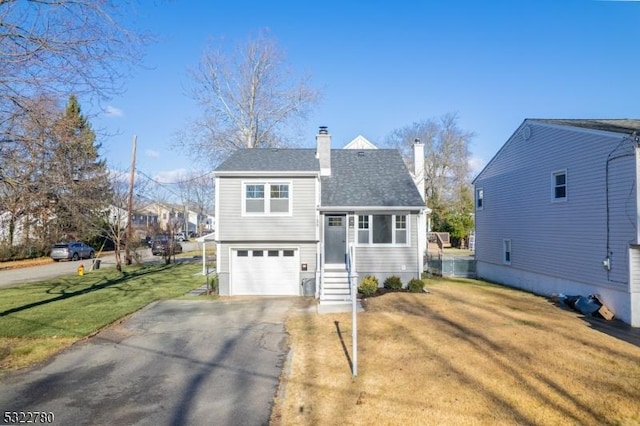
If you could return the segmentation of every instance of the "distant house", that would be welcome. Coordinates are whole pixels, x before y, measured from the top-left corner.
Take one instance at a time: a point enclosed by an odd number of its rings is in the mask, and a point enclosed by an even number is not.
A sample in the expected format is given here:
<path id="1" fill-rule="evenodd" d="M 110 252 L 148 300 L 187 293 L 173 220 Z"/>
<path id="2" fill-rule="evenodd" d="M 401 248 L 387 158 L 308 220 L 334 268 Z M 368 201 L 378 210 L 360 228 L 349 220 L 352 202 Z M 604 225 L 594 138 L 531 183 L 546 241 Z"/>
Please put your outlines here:
<path id="1" fill-rule="evenodd" d="M 366 274 L 376 275 L 381 283 L 390 275 L 400 276 L 405 283 L 421 274 L 426 243 L 426 208 L 423 193 L 418 188 L 423 186 L 424 147 L 420 143 L 415 146 L 418 186 L 407 169 L 397 150 L 377 149 L 371 144 L 350 149 L 331 149 L 331 137 L 324 127 L 316 137 L 317 149 L 245 149 L 236 152 L 216 169 L 216 230 L 217 260 L 220 294 L 225 295 L 315 295 L 323 303 L 338 303 L 350 300 L 346 264 L 351 263 L 361 279 Z"/>
<path id="2" fill-rule="evenodd" d="M 475 191 L 476 255 L 478 276 L 490 280 L 545 295 L 560 293 L 571 295 L 599 294 L 607 307 L 613 310 L 618 318 L 636 327 L 640 327 L 640 193 L 638 189 L 640 169 L 639 140 L 640 120 L 573 120 L 527 119 L 518 128 L 474 181 Z"/>
<path id="3" fill-rule="evenodd" d="M 375 145 L 365 138 L 363 136 L 359 135 L 346 145 L 342 148 L 345 149 L 361 149 L 359 150 L 368 149 L 378 149 Z"/>

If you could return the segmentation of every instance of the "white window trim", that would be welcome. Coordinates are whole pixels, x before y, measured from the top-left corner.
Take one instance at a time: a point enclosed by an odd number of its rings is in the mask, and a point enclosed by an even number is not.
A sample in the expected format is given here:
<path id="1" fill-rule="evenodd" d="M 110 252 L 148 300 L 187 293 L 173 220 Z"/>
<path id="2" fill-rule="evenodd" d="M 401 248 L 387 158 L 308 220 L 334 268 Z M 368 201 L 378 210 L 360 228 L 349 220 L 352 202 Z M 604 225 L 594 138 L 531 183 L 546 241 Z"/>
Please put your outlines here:
<path id="1" fill-rule="evenodd" d="M 484 191 L 482 187 L 480 187 L 475 189 L 475 207 L 476 211 L 480 211 L 483 210 L 484 206 Z M 482 199 L 482 205 L 478 207 L 478 201 Z M 482 197 L 479 196 L 480 193 L 482 193 Z"/>
<path id="2" fill-rule="evenodd" d="M 241 188 L 241 216 L 249 216 L 253 217 L 258 216 L 292 216 L 293 196 L 293 182 L 289 180 L 249 180 L 247 181 L 242 181 Z M 246 189 L 247 185 L 264 185 L 264 202 L 265 208 L 263 212 L 246 212 Z M 271 202 L 270 194 L 271 196 L 270 185 L 288 185 L 288 212 L 271 212 L 270 209 L 271 205 L 270 200 Z"/>
<path id="3" fill-rule="evenodd" d="M 502 254 L 502 258 L 503 264 L 507 265 L 511 265 L 513 256 L 513 252 L 512 248 L 511 239 L 503 239 Z M 507 251 L 507 247 L 508 245 L 509 258 L 507 261 L 506 255 Z"/>
<path id="4" fill-rule="evenodd" d="M 411 247 L 411 233 L 409 232 L 411 228 L 411 214 L 355 214 L 356 232 L 355 238 L 356 246 L 365 247 Z M 373 216 L 380 216 L 378 215 L 387 216 L 392 216 L 392 229 L 391 233 L 392 237 L 392 243 L 373 243 Z M 396 216 L 404 216 L 406 219 L 406 227 L 405 231 L 406 235 L 406 243 L 396 243 Z M 359 216 L 368 216 L 368 243 L 360 243 L 358 237 L 360 231 L 359 224 Z"/>
<path id="5" fill-rule="evenodd" d="M 551 173 L 551 202 L 558 203 L 567 202 L 568 198 L 568 176 L 567 169 L 563 169 L 561 170 L 556 170 Z M 555 180 L 556 176 L 564 174 L 565 178 L 565 197 L 561 198 L 555 198 L 555 192 L 556 187 Z"/>

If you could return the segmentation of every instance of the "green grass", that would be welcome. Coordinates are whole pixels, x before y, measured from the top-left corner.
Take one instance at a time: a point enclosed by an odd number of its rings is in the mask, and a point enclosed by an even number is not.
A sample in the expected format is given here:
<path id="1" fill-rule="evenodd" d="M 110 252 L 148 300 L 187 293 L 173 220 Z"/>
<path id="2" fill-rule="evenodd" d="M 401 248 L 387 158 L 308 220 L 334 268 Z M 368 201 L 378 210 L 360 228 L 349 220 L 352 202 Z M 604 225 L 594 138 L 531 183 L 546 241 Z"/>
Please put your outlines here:
<path id="1" fill-rule="evenodd" d="M 195 275 L 202 266 L 198 264 L 155 265 L 130 266 L 122 275 L 114 269 L 94 271 L 81 276 L 73 275 L 61 277 L 52 280 L 0 289 L 0 368 L 11 368 L 25 363 L 19 359 L 34 353 L 45 353 L 40 358 L 51 352 L 46 347 L 64 346 L 90 335 L 121 318 L 138 310 L 154 301 L 178 297 L 203 284 L 203 277 Z"/>

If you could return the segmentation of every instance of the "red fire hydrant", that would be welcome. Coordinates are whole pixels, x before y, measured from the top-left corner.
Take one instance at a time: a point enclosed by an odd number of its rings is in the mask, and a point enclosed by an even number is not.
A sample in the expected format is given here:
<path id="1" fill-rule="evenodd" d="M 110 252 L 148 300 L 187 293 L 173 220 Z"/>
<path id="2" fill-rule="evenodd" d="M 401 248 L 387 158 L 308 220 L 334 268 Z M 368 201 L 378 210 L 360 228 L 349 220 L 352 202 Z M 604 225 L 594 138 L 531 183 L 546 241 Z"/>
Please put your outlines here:
<path id="1" fill-rule="evenodd" d="M 79 276 L 83 276 L 84 274 L 84 268 L 83 264 L 80 264 L 78 267 L 78 274 Z"/>

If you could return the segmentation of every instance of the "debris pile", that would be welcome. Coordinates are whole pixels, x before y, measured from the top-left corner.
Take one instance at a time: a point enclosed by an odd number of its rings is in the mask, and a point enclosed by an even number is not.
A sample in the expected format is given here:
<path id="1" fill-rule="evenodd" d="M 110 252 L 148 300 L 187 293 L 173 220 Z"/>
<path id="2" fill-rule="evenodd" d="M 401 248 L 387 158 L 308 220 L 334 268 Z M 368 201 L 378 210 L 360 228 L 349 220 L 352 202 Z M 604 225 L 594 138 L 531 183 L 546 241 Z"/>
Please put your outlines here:
<path id="1" fill-rule="evenodd" d="M 584 296 L 568 296 L 561 293 L 559 294 L 553 294 L 552 299 L 561 304 L 569 307 L 585 315 L 600 317 L 609 320 L 614 319 L 614 313 L 603 304 L 598 294 L 592 294 L 586 297 Z"/>

